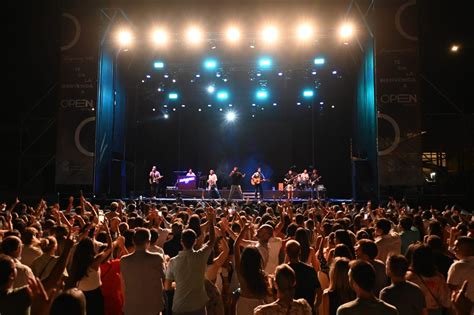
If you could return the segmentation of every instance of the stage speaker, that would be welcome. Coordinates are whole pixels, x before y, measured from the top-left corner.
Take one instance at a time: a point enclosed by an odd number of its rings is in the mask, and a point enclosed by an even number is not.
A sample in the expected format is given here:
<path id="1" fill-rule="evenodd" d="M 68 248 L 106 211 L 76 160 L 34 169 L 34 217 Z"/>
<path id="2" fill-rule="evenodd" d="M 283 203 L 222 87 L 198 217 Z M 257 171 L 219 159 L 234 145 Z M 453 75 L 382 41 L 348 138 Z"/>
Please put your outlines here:
<path id="1" fill-rule="evenodd" d="M 369 161 L 366 159 L 359 159 L 355 160 L 352 160 L 352 181 L 353 199 L 360 201 L 371 200 L 375 200 L 376 196 L 376 179 L 371 169 Z"/>

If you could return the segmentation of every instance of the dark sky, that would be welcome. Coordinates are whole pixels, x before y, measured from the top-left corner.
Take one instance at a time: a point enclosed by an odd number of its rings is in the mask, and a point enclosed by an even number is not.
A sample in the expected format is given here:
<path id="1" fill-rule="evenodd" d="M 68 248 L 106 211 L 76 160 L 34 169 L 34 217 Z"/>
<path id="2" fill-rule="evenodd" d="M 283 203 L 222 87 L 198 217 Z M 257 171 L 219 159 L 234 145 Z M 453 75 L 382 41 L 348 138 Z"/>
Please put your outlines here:
<path id="1" fill-rule="evenodd" d="M 7 20 L 4 45 L 7 49 L 7 57 L 6 62 L 8 71 L 4 73 L 5 90 L 0 118 L 1 171 L 0 192 L 11 190 L 16 186 L 18 159 L 20 152 L 20 125 L 25 113 L 58 81 L 59 55 L 59 4 L 64 2 L 57 0 L 35 1 L 16 1 L 8 0 L 7 5 Z M 419 0 L 420 73 L 431 83 L 421 82 L 422 107 L 424 114 L 445 112 L 460 115 L 473 115 L 472 97 L 468 95 L 472 90 L 471 84 L 472 66 L 472 12 L 467 1 Z M 31 122 L 32 126 L 37 123 L 39 128 L 30 128 L 30 138 L 48 122 L 47 117 L 55 114 L 55 89 L 48 97 L 44 105 L 45 120 L 40 122 Z M 55 151 L 55 139 L 51 139 L 38 153 L 47 155 Z M 448 50 L 453 42 L 461 45 L 458 53 L 454 54 Z M 86 6 L 95 1 L 82 1 L 80 6 Z M 154 1 L 144 1 L 143 3 L 150 4 Z M 54 132 L 52 132 L 49 138 L 54 138 Z"/>

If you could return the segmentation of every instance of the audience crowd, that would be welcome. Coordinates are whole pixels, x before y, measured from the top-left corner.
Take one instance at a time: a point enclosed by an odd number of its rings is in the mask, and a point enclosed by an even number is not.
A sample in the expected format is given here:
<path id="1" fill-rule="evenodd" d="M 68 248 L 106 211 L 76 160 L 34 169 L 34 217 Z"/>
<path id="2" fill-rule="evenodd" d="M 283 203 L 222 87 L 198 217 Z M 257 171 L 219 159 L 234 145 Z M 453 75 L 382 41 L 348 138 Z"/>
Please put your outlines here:
<path id="1" fill-rule="evenodd" d="M 286 201 L 270 203 L 246 201 L 234 202 L 224 201 L 158 204 L 141 201 L 115 201 L 108 205 L 97 205 L 80 195 L 78 200 L 71 197 L 63 209 L 57 204 L 47 204 L 43 199 L 34 207 L 17 200 L 12 204 L 0 205 L 0 314 L 157 315 L 225 315 L 301 315 L 390 314 L 411 315 L 474 314 L 474 219 L 471 213 L 455 208 L 435 209 L 411 208 L 403 201 L 390 200 L 386 205 L 331 204 L 316 199 L 298 204 Z"/>

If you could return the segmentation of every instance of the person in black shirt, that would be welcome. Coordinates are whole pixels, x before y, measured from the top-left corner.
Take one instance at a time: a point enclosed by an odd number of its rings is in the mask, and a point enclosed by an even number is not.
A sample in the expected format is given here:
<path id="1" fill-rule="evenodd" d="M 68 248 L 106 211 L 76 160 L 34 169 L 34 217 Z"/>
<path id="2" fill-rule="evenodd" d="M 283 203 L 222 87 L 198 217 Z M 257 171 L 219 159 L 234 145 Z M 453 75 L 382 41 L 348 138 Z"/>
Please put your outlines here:
<path id="1" fill-rule="evenodd" d="M 299 243 L 294 240 L 289 240 L 286 245 L 286 253 L 289 259 L 289 266 L 294 270 L 296 277 L 295 299 L 304 298 L 313 309 L 317 310 L 321 302 L 322 294 L 322 290 L 316 272 L 314 268 L 300 261 L 299 258 L 301 249 Z"/>
<path id="2" fill-rule="evenodd" d="M 263 199 L 263 187 L 262 185 L 265 180 L 265 178 L 261 170 L 261 168 L 258 168 L 256 172 L 252 175 L 251 180 L 252 185 L 254 185 L 255 193 L 255 199 Z"/>
<path id="3" fill-rule="evenodd" d="M 240 199 L 243 199 L 243 195 L 241 187 L 241 183 L 242 179 L 246 175 L 238 171 L 238 167 L 236 165 L 228 176 L 231 178 L 231 187 L 228 198 L 229 200 L 232 199 L 234 193 L 237 191 L 239 195 Z"/>
<path id="4" fill-rule="evenodd" d="M 171 258 L 176 256 L 183 248 L 181 242 L 181 237 L 183 226 L 179 223 L 176 222 L 172 224 L 171 228 L 172 234 L 172 238 L 164 243 L 163 249 L 165 254 L 169 256 Z"/>

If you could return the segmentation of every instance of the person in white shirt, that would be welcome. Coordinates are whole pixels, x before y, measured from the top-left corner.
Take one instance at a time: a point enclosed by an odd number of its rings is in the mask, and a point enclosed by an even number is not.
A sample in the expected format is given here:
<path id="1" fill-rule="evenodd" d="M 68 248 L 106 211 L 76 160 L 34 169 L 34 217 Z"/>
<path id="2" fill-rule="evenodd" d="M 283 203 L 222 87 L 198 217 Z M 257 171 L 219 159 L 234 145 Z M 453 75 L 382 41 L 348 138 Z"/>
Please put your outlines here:
<path id="1" fill-rule="evenodd" d="M 192 169 L 189 169 L 187 174 L 185 175 L 188 177 L 195 177 L 196 176 Z"/>
<path id="2" fill-rule="evenodd" d="M 376 258 L 384 262 L 390 254 L 398 255 L 401 254 L 401 239 L 399 234 L 390 230 L 392 229 L 391 222 L 387 219 L 382 218 L 376 222 L 376 228 L 375 232 L 376 236 L 375 241 L 378 250 L 378 254 Z"/>
<path id="3" fill-rule="evenodd" d="M 210 220 L 209 229 L 209 241 L 198 250 L 193 249 L 197 237 L 195 232 L 191 229 L 187 229 L 182 233 L 181 240 L 183 250 L 170 260 L 165 278 L 165 290 L 169 291 L 172 290 L 172 282 L 175 282 L 176 288 L 174 293 L 172 310 L 173 314 L 202 315 L 206 315 L 206 305 L 209 299 L 205 289 L 205 275 L 208 258 L 214 247 L 215 239 L 215 233 L 214 229 L 215 221 L 215 214 L 213 210 L 207 209 L 207 219 Z"/>
<path id="4" fill-rule="evenodd" d="M 13 283 L 12 289 L 19 288 L 23 286 L 28 285 L 28 280 L 34 278 L 34 275 L 30 267 L 21 263 L 19 259 L 21 256 L 22 247 L 22 243 L 20 239 L 16 236 L 9 236 L 4 238 L 1 246 L 2 253 L 9 256 L 12 258 L 16 268 L 17 273 Z"/>
<path id="5" fill-rule="evenodd" d="M 459 260 L 452 264 L 448 272 L 447 282 L 449 287 L 453 290 L 460 290 L 465 280 L 468 280 L 467 290 L 465 295 L 473 304 L 474 300 L 474 239 L 470 237 L 464 236 L 458 238 L 455 244 L 454 250 L 456 255 Z M 474 307 L 470 310 L 474 312 Z"/>
<path id="6" fill-rule="evenodd" d="M 214 170 L 211 169 L 209 173 L 208 180 L 207 179 L 208 186 L 208 190 L 209 190 L 211 194 L 211 198 L 216 199 L 220 199 L 220 194 L 217 187 L 217 183 L 218 179 L 216 174 L 215 174 Z"/>

